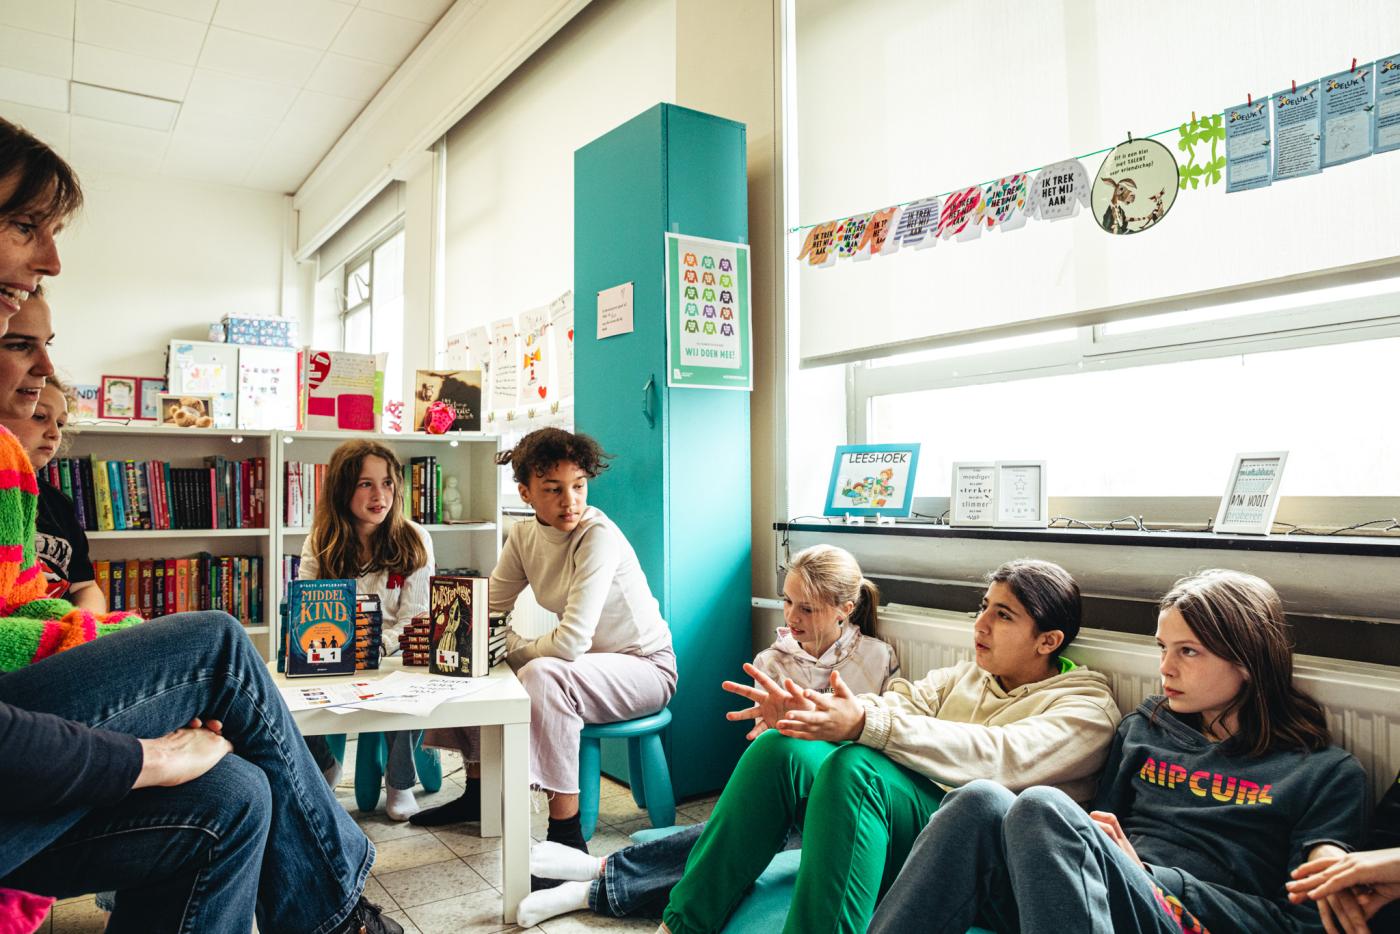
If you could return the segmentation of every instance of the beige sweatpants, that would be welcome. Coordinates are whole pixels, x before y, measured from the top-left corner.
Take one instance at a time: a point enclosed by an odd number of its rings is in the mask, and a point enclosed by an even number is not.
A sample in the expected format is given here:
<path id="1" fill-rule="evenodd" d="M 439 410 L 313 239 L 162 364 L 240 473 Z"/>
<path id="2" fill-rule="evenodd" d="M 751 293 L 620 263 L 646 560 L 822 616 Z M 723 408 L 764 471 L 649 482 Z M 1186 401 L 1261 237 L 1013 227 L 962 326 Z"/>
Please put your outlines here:
<path id="1" fill-rule="evenodd" d="M 531 699 L 530 785 L 560 794 L 576 794 L 579 790 L 578 767 L 579 735 L 585 723 L 609 723 L 645 716 L 666 707 L 675 691 L 677 678 L 675 654 L 669 647 L 646 657 L 612 653 L 588 653 L 573 661 L 550 657 L 534 658 L 516 672 Z M 423 744 L 459 750 L 467 762 L 480 761 L 479 727 L 428 730 Z"/>

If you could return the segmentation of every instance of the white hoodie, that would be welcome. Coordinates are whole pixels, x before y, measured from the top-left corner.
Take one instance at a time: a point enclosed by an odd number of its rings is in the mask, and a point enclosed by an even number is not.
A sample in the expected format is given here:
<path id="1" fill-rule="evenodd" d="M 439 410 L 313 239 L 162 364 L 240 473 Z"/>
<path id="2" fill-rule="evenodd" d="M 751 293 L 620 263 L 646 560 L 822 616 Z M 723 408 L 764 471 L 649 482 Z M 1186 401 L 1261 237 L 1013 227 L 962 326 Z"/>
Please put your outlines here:
<path id="1" fill-rule="evenodd" d="M 865 636 L 857 626 L 846 626 L 837 640 L 818 658 L 814 658 L 799 644 L 786 627 L 779 627 L 774 645 L 756 655 L 754 666 L 780 684 L 784 678 L 789 678 L 802 687 L 821 692 L 830 692 L 830 673 L 835 669 L 854 693 L 879 692 L 885 690 L 899 672 L 899 663 L 893 647 L 879 639 Z M 766 727 L 771 726 L 760 719 L 755 723 Z"/>
<path id="2" fill-rule="evenodd" d="M 884 693 L 861 695 L 866 711 L 865 725 L 858 740 L 949 789 L 980 778 L 995 781 L 1014 792 L 1036 785 L 1055 785 L 1081 804 L 1091 798 L 1121 715 L 1104 676 L 1061 658 L 1061 674 L 1005 692 L 996 678 L 970 661 L 930 672 L 917 683 L 897 677 Z"/>

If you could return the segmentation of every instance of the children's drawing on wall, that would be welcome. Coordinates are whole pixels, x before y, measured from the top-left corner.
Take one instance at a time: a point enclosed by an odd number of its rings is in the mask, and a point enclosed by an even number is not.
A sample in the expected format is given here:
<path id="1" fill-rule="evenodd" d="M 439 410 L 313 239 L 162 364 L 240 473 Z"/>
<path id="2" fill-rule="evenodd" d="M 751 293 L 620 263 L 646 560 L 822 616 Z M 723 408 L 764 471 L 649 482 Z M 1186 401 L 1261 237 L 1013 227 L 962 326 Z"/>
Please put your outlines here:
<path id="1" fill-rule="evenodd" d="M 1101 228 L 1110 234 L 1123 235 L 1139 233 L 1154 226 L 1164 218 L 1174 202 L 1179 186 L 1179 174 L 1176 162 L 1168 148 L 1152 139 L 1130 140 L 1116 147 L 1108 154 L 1099 170 L 1092 196 L 1092 211 Z"/>
<path id="2" fill-rule="evenodd" d="M 521 391 L 521 404 L 527 405 L 540 403 L 551 398 L 549 371 L 548 332 L 551 322 L 549 305 L 523 312 L 520 316 Z"/>

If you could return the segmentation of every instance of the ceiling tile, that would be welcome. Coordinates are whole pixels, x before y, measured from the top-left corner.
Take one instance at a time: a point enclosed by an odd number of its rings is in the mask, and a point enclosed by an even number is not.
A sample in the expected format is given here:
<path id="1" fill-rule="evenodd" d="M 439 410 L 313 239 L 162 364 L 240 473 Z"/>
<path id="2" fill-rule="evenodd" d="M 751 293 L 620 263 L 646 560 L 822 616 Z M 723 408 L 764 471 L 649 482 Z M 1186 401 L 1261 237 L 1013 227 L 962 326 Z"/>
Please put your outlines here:
<path id="1" fill-rule="evenodd" d="M 72 69 L 72 40 L 44 33 L 18 28 L 0 28 L 0 61 L 10 67 L 66 79 L 70 77 Z"/>
<path id="2" fill-rule="evenodd" d="M 197 67 L 289 84 L 301 87 L 314 71 L 323 53 L 315 49 L 213 26 L 207 37 Z"/>
<path id="3" fill-rule="evenodd" d="M 333 0 L 299 0 L 293 3 L 282 0 L 220 0 L 213 21 L 214 25 L 306 46 L 322 49 L 327 49 L 353 9 Z"/>
<path id="4" fill-rule="evenodd" d="M 67 152 L 69 147 L 70 118 L 67 113 L 15 103 L 6 102 L 3 106 L 3 117 L 17 124 L 35 135 L 62 154 Z"/>
<path id="5" fill-rule="evenodd" d="M 71 155 L 81 168 L 144 174 L 156 174 L 160 169 L 170 137 L 169 133 L 78 116 L 73 116 L 71 132 Z"/>
<path id="6" fill-rule="evenodd" d="M 65 112 L 68 110 L 68 80 L 0 66 L 0 100 Z"/>
<path id="7" fill-rule="evenodd" d="M 73 80 L 171 100 L 183 100 L 195 70 L 191 67 L 82 43 L 74 43 Z"/>
<path id="8" fill-rule="evenodd" d="M 180 107 L 178 102 L 74 82 L 71 86 L 71 112 L 75 117 L 80 116 L 165 132 L 172 129 Z"/>
<path id="9" fill-rule="evenodd" d="M 323 150 L 323 155 L 364 107 L 364 102 L 303 90 L 299 95 L 277 130 L 280 135 L 286 128 L 295 128 L 316 134 L 331 134 Z"/>
<path id="10" fill-rule="evenodd" d="M 305 85 L 306 89 L 363 101 L 369 101 L 395 71 L 393 66 L 352 58 L 334 53 L 326 53 L 315 71 Z"/>
<path id="11" fill-rule="evenodd" d="M 245 187 L 291 194 L 295 192 L 318 163 L 323 153 L 316 148 L 308 147 L 302 150 L 285 150 L 269 145 L 265 150 L 261 159 L 255 163 L 244 180 Z"/>
<path id="12" fill-rule="evenodd" d="M 206 70 L 197 70 L 182 108 L 177 128 L 179 132 L 214 133 L 263 140 L 279 125 L 298 93 L 298 89 L 287 85 L 228 75 Z"/>
<path id="13" fill-rule="evenodd" d="M 453 0 L 360 0 L 359 8 L 391 14 L 430 25 L 434 24 L 452 4 Z"/>
<path id="14" fill-rule="evenodd" d="M 0 0 L 0 24 L 32 30 L 70 39 L 73 34 L 74 0 Z"/>
<path id="15" fill-rule="evenodd" d="M 77 41 L 147 57 L 187 65 L 196 63 L 207 27 L 197 22 L 106 0 L 78 0 L 76 27 Z"/>
<path id="16" fill-rule="evenodd" d="M 400 65 L 430 28 L 426 24 L 365 9 L 356 9 L 331 46 L 331 50 L 342 54 L 394 66 Z"/>
<path id="17" fill-rule="evenodd" d="M 163 13 L 207 24 L 211 18 L 218 0 L 113 0 L 115 2 Z"/>
<path id="18" fill-rule="evenodd" d="M 231 185 L 242 186 L 244 178 L 261 152 L 261 142 L 235 136 L 186 132 L 183 128 L 175 133 L 166 152 L 162 168 L 162 174 L 199 179 Z"/>

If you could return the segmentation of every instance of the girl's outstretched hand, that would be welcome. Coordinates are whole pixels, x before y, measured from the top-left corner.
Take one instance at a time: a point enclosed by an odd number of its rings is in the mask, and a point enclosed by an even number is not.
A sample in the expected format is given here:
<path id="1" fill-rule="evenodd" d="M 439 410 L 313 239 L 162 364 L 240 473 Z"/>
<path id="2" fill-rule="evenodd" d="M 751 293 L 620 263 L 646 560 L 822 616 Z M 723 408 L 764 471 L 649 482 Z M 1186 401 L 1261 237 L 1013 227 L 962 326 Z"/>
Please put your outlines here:
<path id="1" fill-rule="evenodd" d="M 726 712 L 726 718 L 731 721 L 754 720 L 755 724 L 745 738 L 751 741 L 782 718 L 788 710 L 808 708 L 811 704 L 802 697 L 802 691 L 790 679 L 786 679 L 786 686 L 781 686 L 751 663 L 746 663 L 742 668 L 755 682 L 753 687 L 725 680 L 722 685 L 723 689 L 752 701 L 754 706 L 744 710 Z"/>
<path id="2" fill-rule="evenodd" d="M 809 690 L 802 692 L 807 703 L 807 708 L 789 708 L 784 717 L 774 722 L 782 735 L 808 740 L 841 741 L 856 740 L 860 735 L 865 725 L 865 707 L 850 690 L 837 671 L 832 671 L 830 678 L 832 690 L 829 694 Z M 791 688 L 797 688 L 790 680 L 786 683 Z"/>

